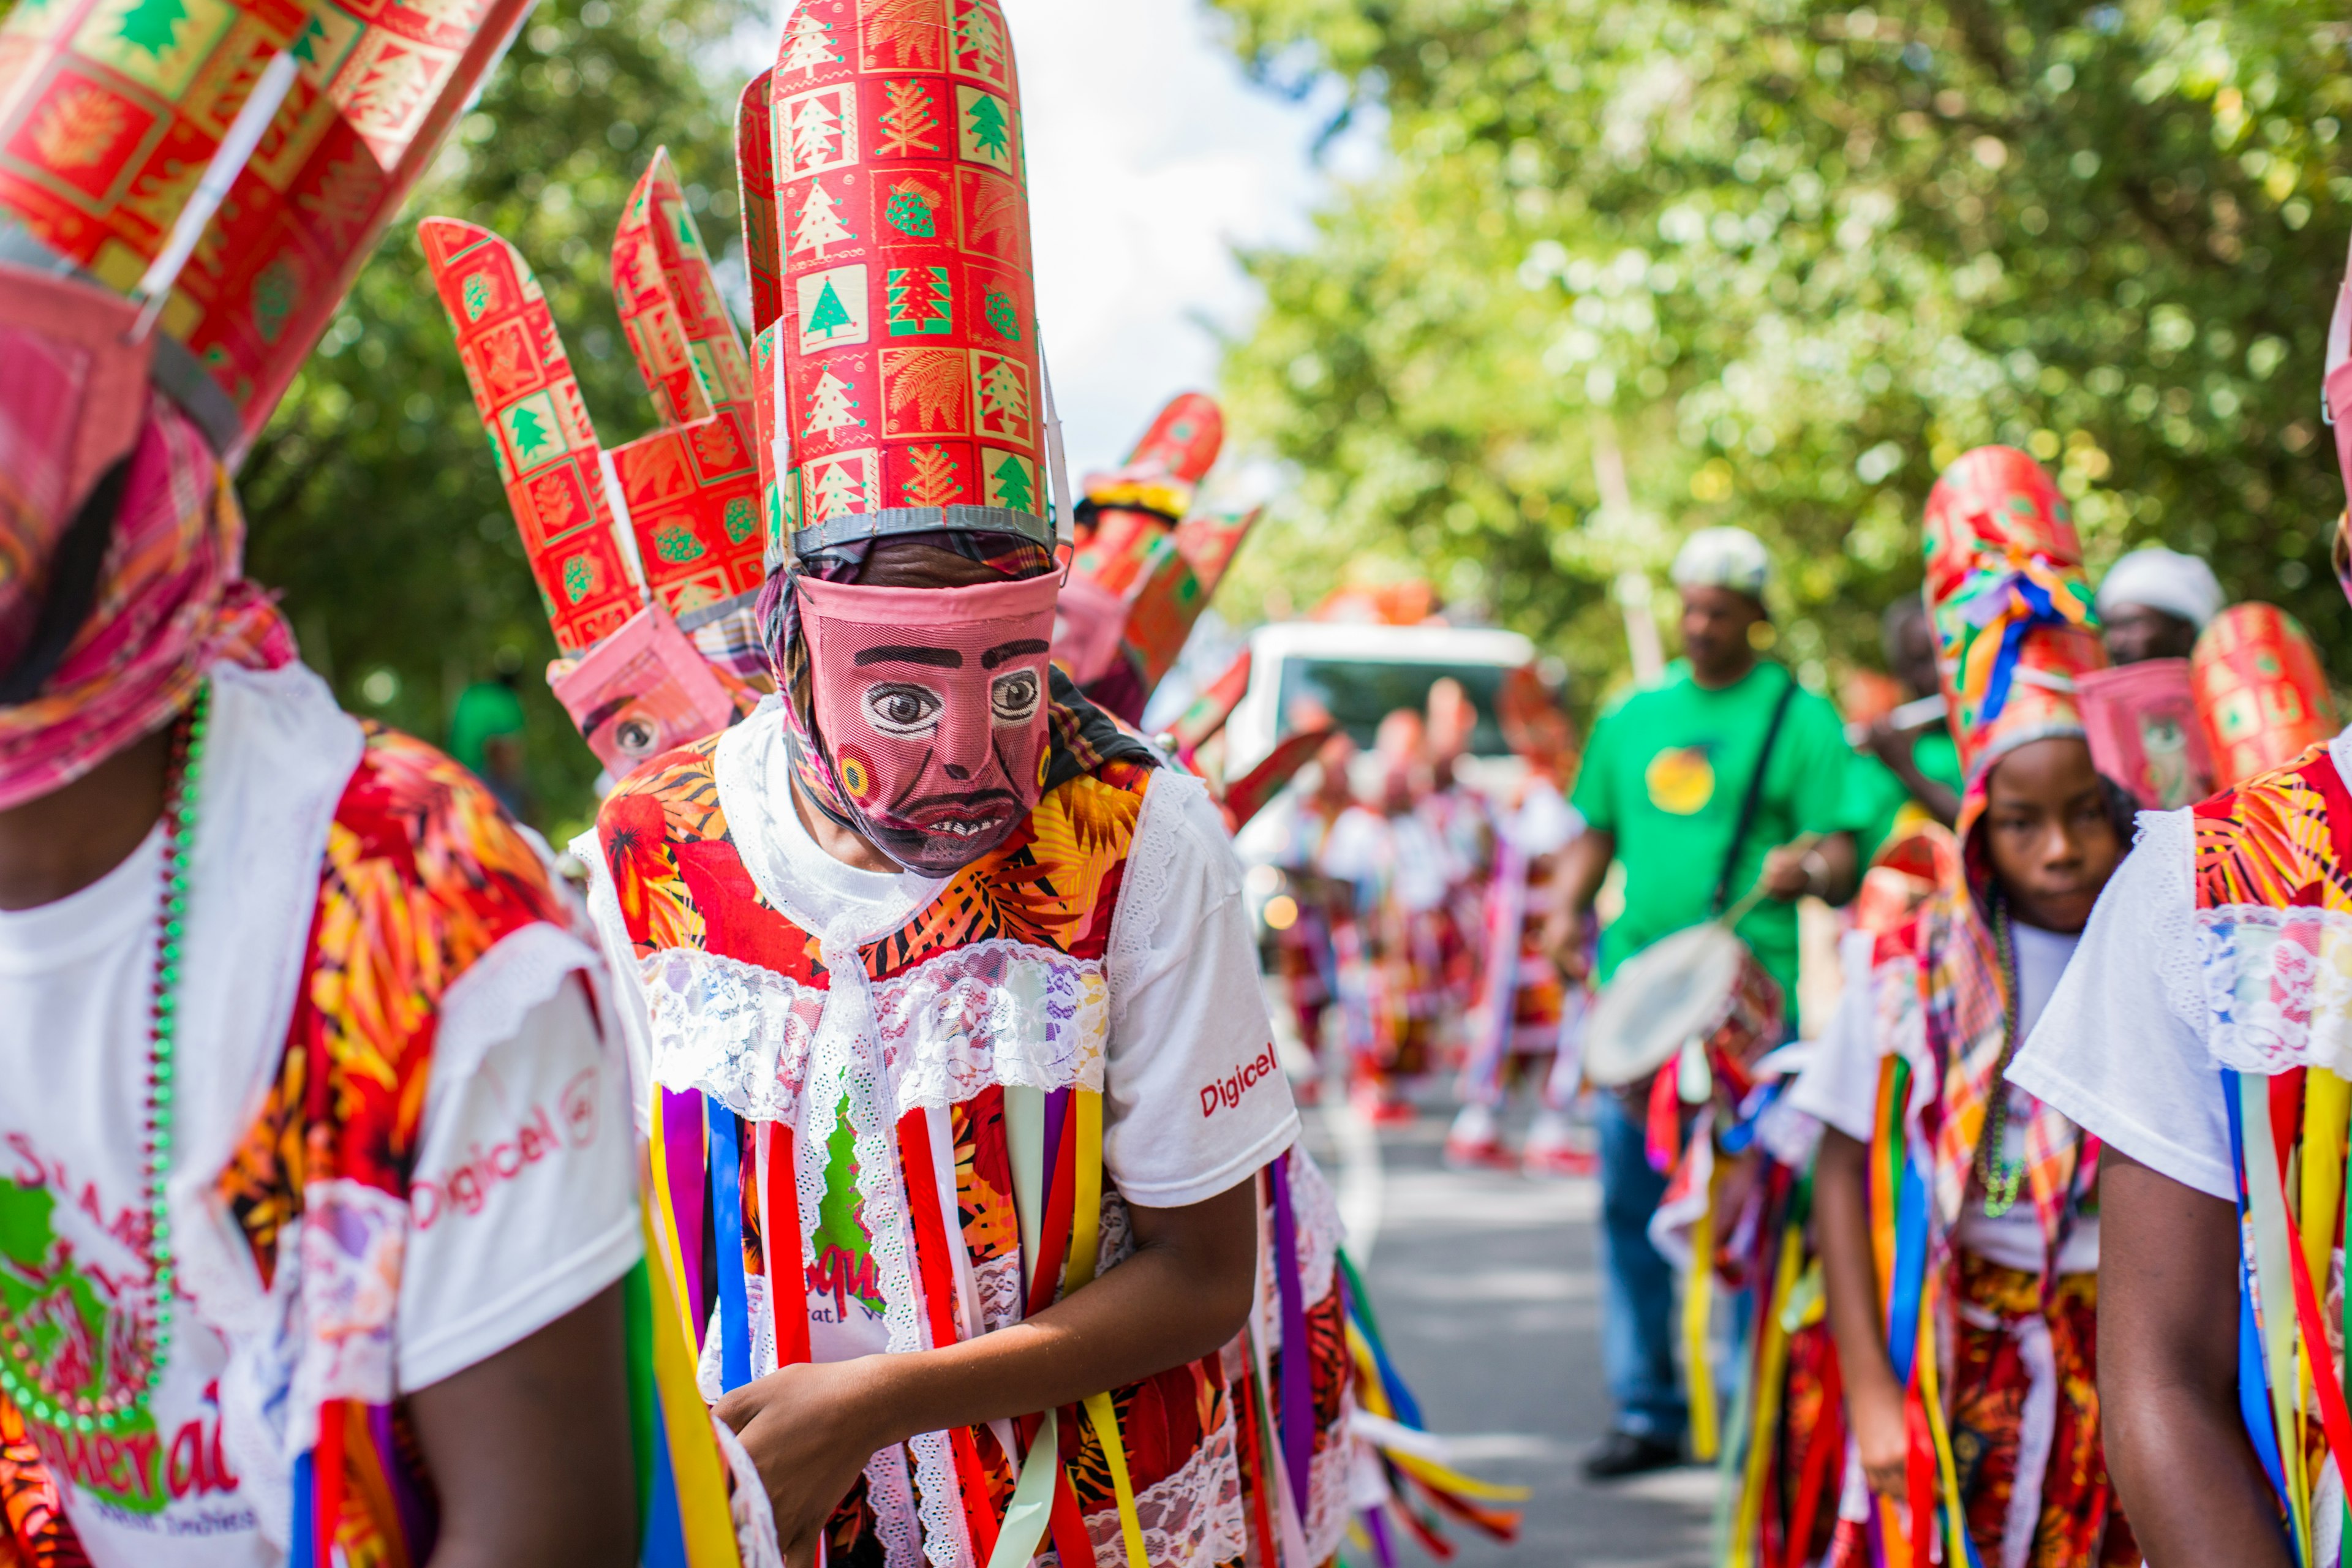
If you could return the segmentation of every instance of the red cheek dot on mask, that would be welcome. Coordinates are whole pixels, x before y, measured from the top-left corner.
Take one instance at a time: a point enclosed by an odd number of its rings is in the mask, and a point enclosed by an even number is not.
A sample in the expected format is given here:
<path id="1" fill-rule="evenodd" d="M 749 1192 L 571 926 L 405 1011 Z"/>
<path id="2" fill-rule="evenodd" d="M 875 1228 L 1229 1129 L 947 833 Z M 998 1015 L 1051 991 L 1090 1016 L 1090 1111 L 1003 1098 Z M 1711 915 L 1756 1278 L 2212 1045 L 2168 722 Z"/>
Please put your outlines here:
<path id="1" fill-rule="evenodd" d="M 845 752 L 841 756 L 839 767 L 840 784 L 852 797 L 864 801 L 871 787 L 870 773 L 863 759 L 852 752 Z"/>

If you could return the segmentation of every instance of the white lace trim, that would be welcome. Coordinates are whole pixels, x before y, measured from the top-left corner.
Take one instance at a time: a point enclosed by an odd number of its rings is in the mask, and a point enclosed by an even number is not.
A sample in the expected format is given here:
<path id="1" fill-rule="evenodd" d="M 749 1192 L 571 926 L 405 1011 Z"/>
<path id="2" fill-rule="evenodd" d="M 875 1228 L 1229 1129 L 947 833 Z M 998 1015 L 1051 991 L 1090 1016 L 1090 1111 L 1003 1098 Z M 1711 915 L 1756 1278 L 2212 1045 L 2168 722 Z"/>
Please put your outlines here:
<path id="1" fill-rule="evenodd" d="M 270 1321 L 264 1331 L 234 1335 L 219 1384 L 223 1444 L 268 1540 L 281 1545 L 290 1540 L 293 1468 L 297 1458 L 316 1443 L 319 1405 L 333 1398 L 381 1405 L 394 1399 L 398 1287 L 412 1212 L 406 1201 L 351 1180 L 334 1180 L 306 1187 L 303 1212 L 282 1231 L 273 1286 L 265 1300 Z"/>
<path id="2" fill-rule="evenodd" d="M 1296 1227 L 1296 1260 L 1299 1274 L 1303 1305 L 1310 1310 L 1330 1294 L 1344 1232 L 1337 1199 L 1319 1169 L 1301 1145 L 1293 1144 L 1287 1164 L 1289 1188 Z M 1278 1278 L 1273 1268 L 1276 1231 L 1275 1210 L 1270 1194 L 1261 1203 L 1259 1288 L 1268 1353 L 1282 1349 L 1282 1313 Z"/>
<path id="3" fill-rule="evenodd" d="M 1205 1568 L 1240 1557 L 1246 1551 L 1245 1522 L 1234 1422 L 1229 1405 L 1224 1418 L 1180 1468 L 1136 1495 L 1136 1509 L 1150 1568 Z M 1116 1506 L 1087 1516 L 1086 1522 L 1097 1568 L 1129 1568 L 1122 1527 Z M 1317 1554 L 1314 1561 L 1322 1563 L 1336 1547 L 1336 1538 L 1331 1548 Z"/>
<path id="4" fill-rule="evenodd" d="M 434 1047 L 427 1117 L 468 1082 L 493 1048 L 519 1035 L 529 1014 L 554 996 L 564 981 L 575 973 L 593 973 L 599 966 L 599 957 L 575 933 L 541 921 L 512 931 L 482 954 L 444 992 Z"/>
<path id="5" fill-rule="evenodd" d="M 1303 1527 L 1311 1563 L 1326 1563 L 1335 1555 L 1351 1523 L 1351 1502 L 1355 1481 L 1357 1446 L 1349 1424 L 1353 1405 L 1351 1390 L 1344 1394 L 1339 1420 L 1326 1436 L 1326 1447 L 1311 1458 Z"/>
<path id="6" fill-rule="evenodd" d="M 740 1441 L 727 1425 L 713 1415 L 711 1424 L 731 1482 L 730 1509 L 742 1568 L 785 1568 L 776 1534 L 772 1508 L 757 1468 Z"/>
<path id="7" fill-rule="evenodd" d="M 2221 1068 L 2268 1077 L 2301 1065 L 2342 1072 L 2352 1068 L 2352 916 L 2336 910 L 2241 906 L 2197 911 L 2197 946 L 2205 982 L 2206 1037 L 2212 1059 Z"/>
<path id="8" fill-rule="evenodd" d="M 2186 809 L 2169 812 L 2142 812 L 2138 816 L 2134 854 L 2144 858 L 2147 868 L 2135 887 L 2145 900 L 2143 913 L 2168 1008 L 2189 1028 L 2202 1033 L 2206 1017 L 2204 981 L 2200 970 L 2194 886 L 2194 818 Z"/>
<path id="9" fill-rule="evenodd" d="M 1171 840 L 1187 825 L 1181 793 L 1189 787 L 1205 796 L 1205 784 L 1188 775 L 1163 769 L 1153 772 L 1147 783 L 1124 872 L 1118 909 L 1114 912 L 1108 941 L 1108 960 L 1125 983 L 1134 984 L 1157 946 L 1159 920 L 1170 901 L 1168 895 L 1173 871 L 1180 858 Z"/>
<path id="10" fill-rule="evenodd" d="M 1076 1086 L 1099 1091 L 1103 1089 L 1110 997 L 1103 965 L 1006 939 L 990 939 L 954 950 L 874 987 L 883 1051 L 898 1071 L 897 1107 L 900 1114 L 918 1107 L 945 1109 L 971 1100 L 991 1084 L 1050 1090 Z"/>
<path id="11" fill-rule="evenodd" d="M 864 1471 L 868 1482 L 868 1501 L 876 1515 L 877 1534 L 883 1546 L 886 1568 L 918 1568 L 924 1562 L 912 1487 L 909 1480 L 904 1448 L 895 1445 L 872 1455 Z"/>
<path id="12" fill-rule="evenodd" d="M 862 961 L 827 967 L 835 979 L 855 973 L 867 1022 L 856 1029 L 859 1040 L 878 1040 L 895 1119 L 918 1107 L 943 1110 L 995 1084 L 1050 1090 L 1075 1086 L 1102 1089 L 1110 1002 L 1103 965 L 1003 938 L 951 950 L 880 984 L 866 983 Z M 811 1056 L 845 987 L 809 987 L 764 967 L 690 950 L 671 948 L 642 961 L 638 972 L 650 1005 L 653 1077 L 664 1089 L 699 1090 L 751 1121 L 789 1121 L 804 1096 L 816 1094 Z M 834 1122 L 813 1116 L 810 1135 L 820 1142 Z M 874 1054 L 861 1049 L 840 1064 L 844 1068 Z"/>
<path id="13" fill-rule="evenodd" d="M 645 958 L 637 967 L 648 1010 L 652 1076 L 656 1085 L 676 1091 L 698 1089 L 748 1121 L 787 1121 L 807 1086 L 811 1051 L 825 1013 L 825 990 L 803 985 L 767 967 L 690 950 L 671 948 Z"/>

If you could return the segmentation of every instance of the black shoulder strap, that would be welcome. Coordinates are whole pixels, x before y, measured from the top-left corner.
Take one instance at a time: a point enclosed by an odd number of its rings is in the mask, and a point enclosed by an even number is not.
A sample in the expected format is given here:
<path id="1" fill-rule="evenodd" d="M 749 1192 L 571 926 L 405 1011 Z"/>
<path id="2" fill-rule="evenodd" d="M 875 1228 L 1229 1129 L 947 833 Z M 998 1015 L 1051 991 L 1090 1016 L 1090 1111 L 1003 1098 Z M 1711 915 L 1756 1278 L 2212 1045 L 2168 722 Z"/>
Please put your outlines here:
<path id="1" fill-rule="evenodd" d="M 1759 809 L 1767 774 L 1789 710 L 1799 689 L 1794 675 L 1784 673 L 1784 686 L 1772 712 L 1757 762 L 1748 784 L 1735 830 L 1710 906 L 1712 915 L 1720 916 L 1730 903 L 1732 883 Z"/>

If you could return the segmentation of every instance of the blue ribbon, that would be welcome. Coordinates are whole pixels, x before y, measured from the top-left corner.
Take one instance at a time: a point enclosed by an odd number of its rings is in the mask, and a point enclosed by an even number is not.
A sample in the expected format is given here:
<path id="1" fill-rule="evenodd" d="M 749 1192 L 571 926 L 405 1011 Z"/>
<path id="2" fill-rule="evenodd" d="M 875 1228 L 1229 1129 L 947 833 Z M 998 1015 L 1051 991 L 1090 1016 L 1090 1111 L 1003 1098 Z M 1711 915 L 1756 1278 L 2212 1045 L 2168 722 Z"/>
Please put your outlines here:
<path id="1" fill-rule="evenodd" d="M 716 1100 L 707 1098 L 709 1131 L 709 1178 L 720 1338 L 720 1380 L 724 1389 L 730 1392 L 751 1383 L 750 1323 L 742 1231 L 741 1153 L 740 1125 L 734 1113 Z"/>
<path id="2" fill-rule="evenodd" d="M 2249 1438 L 2277 1496 L 2290 1538 L 2295 1531 L 2269 1397 L 2268 1373 L 2252 1302 L 2257 1295 L 2252 1258 L 2242 1244 L 2238 1249 L 2241 1282 L 2239 1324 L 2239 1407 Z M 2236 1179 L 2240 1237 L 2245 1234 L 2248 1203 L 2244 1133 L 2239 1074 L 2224 1068 L 2221 1075 Z M 2292 1553 L 2300 1562 L 2299 1543 Z"/>

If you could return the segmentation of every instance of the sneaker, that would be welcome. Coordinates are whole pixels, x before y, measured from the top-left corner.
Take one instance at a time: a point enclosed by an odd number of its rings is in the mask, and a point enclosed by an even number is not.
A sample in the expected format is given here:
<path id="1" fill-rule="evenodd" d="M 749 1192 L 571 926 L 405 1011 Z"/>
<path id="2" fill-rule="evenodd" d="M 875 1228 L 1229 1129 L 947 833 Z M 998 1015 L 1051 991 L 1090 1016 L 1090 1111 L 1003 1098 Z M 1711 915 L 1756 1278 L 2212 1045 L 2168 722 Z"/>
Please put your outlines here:
<path id="1" fill-rule="evenodd" d="M 1409 1125 L 1416 1120 L 1416 1111 L 1409 1102 L 1394 1096 L 1392 1091 L 1372 1084 L 1364 1084 L 1358 1088 L 1353 1096 L 1354 1106 L 1358 1115 L 1370 1126 L 1376 1129 Z"/>
<path id="2" fill-rule="evenodd" d="M 1567 1117 L 1557 1110 L 1539 1110 L 1530 1126 L 1524 1154 L 1524 1170 L 1530 1177 L 1548 1178 L 1590 1176 L 1599 1169 L 1596 1152 L 1578 1146 L 1578 1134 Z"/>
<path id="3" fill-rule="evenodd" d="M 1512 1163 L 1508 1152 L 1501 1139 L 1497 1121 L 1490 1108 L 1474 1101 L 1463 1107 L 1449 1131 L 1442 1156 L 1449 1166 L 1459 1169 L 1508 1168 Z"/>
<path id="4" fill-rule="evenodd" d="M 1610 1481 L 1677 1467 L 1685 1463 L 1681 1444 L 1620 1430 L 1612 1432 L 1584 1457 L 1580 1467 L 1587 1480 Z"/>

